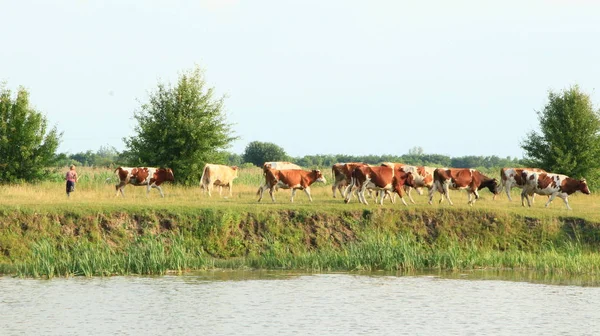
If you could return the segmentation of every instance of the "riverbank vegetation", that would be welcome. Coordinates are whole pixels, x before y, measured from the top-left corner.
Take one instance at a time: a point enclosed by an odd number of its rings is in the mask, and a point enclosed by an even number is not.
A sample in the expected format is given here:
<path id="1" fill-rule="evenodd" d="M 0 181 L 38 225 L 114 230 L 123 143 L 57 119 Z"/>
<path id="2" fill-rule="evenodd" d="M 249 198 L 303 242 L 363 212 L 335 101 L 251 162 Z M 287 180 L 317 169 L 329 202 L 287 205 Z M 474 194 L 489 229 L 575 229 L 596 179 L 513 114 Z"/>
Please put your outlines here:
<path id="1" fill-rule="evenodd" d="M 233 198 L 206 197 L 198 187 L 164 186 L 166 197 L 162 199 L 153 189 L 147 197 L 145 188 L 126 187 L 126 198 L 115 197 L 114 184 L 105 181 L 112 172 L 100 169 L 83 170 L 75 193 L 66 199 L 63 182 L 4 186 L 0 191 L 0 273 L 31 277 L 119 275 L 126 274 L 161 274 L 201 269 L 229 268 L 298 269 L 314 271 L 407 270 L 523 269 L 552 274 L 600 274 L 600 212 L 597 196 L 576 194 L 569 199 L 574 210 L 568 212 L 560 199 L 544 209 L 545 197 L 538 197 L 532 209 L 520 206 L 518 188 L 513 191 L 513 203 L 503 195 L 493 202 L 491 193 L 485 191 L 473 207 L 467 206 L 466 193 L 455 191 L 451 193 L 455 206 L 443 203 L 428 205 L 426 195 L 414 195 L 417 204 L 405 207 L 399 203 L 361 205 L 354 199 L 349 205 L 331 197 L 331 185 L 313 185 L 311 204 L 303 193 L 298 193 L 293 204 L 289 202 L 290 191 L 278 190 L 275 204 L 268 197 L 258 204 L 255 193 L 262 177 L 259 168 L 242 169 L 235 185 Z"/>

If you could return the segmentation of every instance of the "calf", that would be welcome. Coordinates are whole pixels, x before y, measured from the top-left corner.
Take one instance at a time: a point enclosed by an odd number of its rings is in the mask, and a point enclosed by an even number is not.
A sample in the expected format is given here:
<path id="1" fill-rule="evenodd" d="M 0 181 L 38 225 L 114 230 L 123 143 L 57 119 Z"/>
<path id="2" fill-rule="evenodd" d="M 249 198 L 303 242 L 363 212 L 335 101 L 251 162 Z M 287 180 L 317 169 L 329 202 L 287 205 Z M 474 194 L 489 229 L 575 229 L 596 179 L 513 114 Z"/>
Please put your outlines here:
<path id="1" fill-rule="evenodd" d="M 230 166 L 214 164 L 206 164 L 204 168 L 200 183 L 201 188 L 203 189 L 203 193 L 209 192 L 207 193 L 210 198 L 213 186 L 219 187 L 219 195 L 222 196 L 222 187 L 228 187 L 229 191 L 229 196 L 232 197 L 232 188 L 233 180 L 238 177 L 238 172 L 239 170 L 237 166 Z"/>
<path id="2" fill-rule="evenodd" d="M 565 175 L 549 173 L 542 173 L 524 170 L 521 174 L 522 179 L 526 182 L 521 194 L 522 206 L 525 206 L 524 199 L 527 199 L 528 206 L 531 207 L 531 203 L 528 197 L 536 194 L 545 195 L 549 195 L 549 198 L 544 207 L 548 207 L 555 197 L 562 198 L 568 210 L 572 210 L 568 202 L 568 196 L 578 191 L 589 195 L 590 192 L 585 179 L 580 180 L 571 178 Z"/>
<path id="3" fill-rule="evenodd" d="M 434 184 L 429 193 L 429 204 L 432 204 L 433 195 L 436 190 L 443 194 L 439 202 L 441 203 L 445 196 L 451 205 L 453 204 L 449 196 L 449 190 L 467 189 L 468 193 L 468 204 L 472 206 L 479 197 L 478 190 L 485 188 L 487 188 L 495 195 L 499 193 L 500 189 L 498 181 L 484 175 L 480 172 L 474 169 L 462 168 L 452 168 L 448 169 L 444 168 L 439 168 L 434 171 L 433 178 Z M 475 199 L 472 199 L 472 195 L 474 195 Z"/>
<path id="4" fill-rule="evenodd" d="M 358 187 L 358 197 L 360 202 L 364 204 L 368 204 L 365 197 L 365 190 L 370 189 L 380 191 L 390 194 L 393 191 L 397 193 L 401 199 L 404 205 L 407 205 L 402 194 L 402 190 L 406 184 L 414 188 L 414 179 L 411 173 L 405 173 L 401 167 L 392 168 L 387 166 L 372 167 L 366 166 L 355 167 L 352 174 L 351 188 Z M 352 195 L 352 189 L 346 191 L 345 203 L 349 203 Z M 380 204 L 383 204 L 383 195 L 380 199 Z M 391 202 L 394 202 L 393 197 Z"/>
<path id="5" fill-rule="evenodd" d="M 312 202 L 312 198 L 310 194 L 310 186 L 315 182 L 321 182 L 326 183 L 326 180 L 323 176 L 320 170 L 314 170 L 310 171 L 291 169 L 293 170 L 287 170 L 267 169 L 265 172 L 266 185 L 258 188 L 257 195 L 260 195 L 258 202 L 262 201 L 264 190 L 268 189 L 273 202 L 275 203 L 274 192 L 277 188 L 288 189 L 292 189 L 291 196 L 291 201 L 292 203 L 297 189 L 304 190 L 311 202 Z"/>
<path id="6" fill-rule="evenodd" d="M 169 181 L 174 182 L 174 175 L 172 169 L 168 168 L 140 167 L 119 167 L 114 170 L 119 180 L 119 184 L 115 185 L 116 191 L 116 198 L 120 193 L 124 198 L 124 188 L 127 184 L 131 184 L 135 186 L 147 186 L 147 194 L 149 193 L 151 188 L 157 188 L 163 198 L 164 196 L 162 189 L 160 186 L 163 182 Z"/>
<path id="7" fill-rule="evenodd" d="M 504 189 L 510 202 L 512 199 L 510 193 L 511 188 L 513 187 L 524 188 L 525 182 L 522 177 L 522 172 L 525 170 L 532 172 L 545 173 L 544 169 L 536 168 L 509 168 L 505 167 L 500 170 L 500 175 L 501 189 Z M 533 199 L 534 194 L 531 199 Z"/>

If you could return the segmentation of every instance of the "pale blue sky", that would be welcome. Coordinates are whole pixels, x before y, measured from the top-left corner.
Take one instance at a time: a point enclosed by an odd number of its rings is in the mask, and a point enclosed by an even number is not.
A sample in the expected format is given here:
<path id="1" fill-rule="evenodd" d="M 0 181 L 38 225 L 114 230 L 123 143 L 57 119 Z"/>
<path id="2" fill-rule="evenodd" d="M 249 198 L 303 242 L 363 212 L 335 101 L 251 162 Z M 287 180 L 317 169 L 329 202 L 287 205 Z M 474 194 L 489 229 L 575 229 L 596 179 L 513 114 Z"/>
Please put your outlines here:
<path id="1" fill-rule="evenodd" d="M 0 0 L 0 77 L 12 90 L 21 85 L 30 90 L 33 105 L 64 133 L 59 151 L 73 153 L 108 145 L 124 150 L 122 137 L 133 135 L 133 113 L 160 81 L 175 83 L 179 73 L 197 64 L 205 70 L 207 84 L 226 97 L 227 118 L 240 138 L 229 150 L 241 154 L 249 141 L 275 142 L 293 156 L 316 154 L 405 154 L 411 147 L 422 146 L 425 152 L 452 155 L 492 155 L 522 157 L 520 143 L 528 131 L 539 128 L 535 111 L 543 109 L 549 90 L 559 91 L 575 84 L 591 96 L 596 108 L 600 97 L 596 88 L 600 80 L 600 1 L 568 0 L 528 1 L 298 1 L 222 0 L 200 1 L 62 1 Z"/>

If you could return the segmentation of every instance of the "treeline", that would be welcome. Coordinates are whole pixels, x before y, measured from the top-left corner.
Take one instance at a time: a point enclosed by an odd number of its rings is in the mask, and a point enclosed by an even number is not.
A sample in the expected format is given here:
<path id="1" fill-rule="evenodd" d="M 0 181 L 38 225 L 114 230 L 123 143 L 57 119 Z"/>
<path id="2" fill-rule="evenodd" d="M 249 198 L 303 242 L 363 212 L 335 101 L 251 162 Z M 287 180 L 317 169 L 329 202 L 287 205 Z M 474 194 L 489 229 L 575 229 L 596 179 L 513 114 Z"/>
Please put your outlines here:
<path id="1" fill-rule="evenodd" d="M 319 167 L 328 167 L 336 163 L 345 162 L 364 162 L 370 164 L 378 164 L 382 162 L 400 162 L 412 165 L 422 165 L 438 167 L 473 168 L 484 168 L 489 169 L 501 167 L 518 167 L 524 165 L 521 159 L 509 157 L 503 158 L 494 155 L 490 156 L 466 156 L 454 157 L 438 154 L 410 153 L 402 155 L 349 155 L 343 154 L 331 155 L 308 155 L 300 157 L 288 157 L 284 159 L 306 168 Z M 114 147 L 104 146 L 95 152 L 91 150 L 73 154 L 60 154 L 57 160 L 59 166 L 74 164 L 79 166 L 102 167 L 112 168 L 127 164 L 126 158 L 123 153 L 119 153 Z M 256 165 L 243 159 L 245 155 L 223 152 L 221 163 L 233 166 L 247 167 Z"/>

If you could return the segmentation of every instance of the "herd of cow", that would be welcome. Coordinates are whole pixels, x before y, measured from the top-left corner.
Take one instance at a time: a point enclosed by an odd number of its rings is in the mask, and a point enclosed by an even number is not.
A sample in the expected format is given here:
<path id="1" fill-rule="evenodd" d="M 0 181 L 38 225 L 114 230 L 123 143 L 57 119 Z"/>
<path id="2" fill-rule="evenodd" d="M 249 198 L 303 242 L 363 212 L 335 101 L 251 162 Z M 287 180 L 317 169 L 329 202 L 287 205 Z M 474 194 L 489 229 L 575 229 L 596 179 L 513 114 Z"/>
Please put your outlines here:
<path id="1" fill-rule="evenodd" d="M 494 199 L 503 189 L 511 201 L 510 189 L 514 187 L 522 188 L 521 201 L 524 207 L 526 202 L 531 207 L 530 195 L 533 201 L 534 194 L 549 195 L 546 207 L 557 197 L 563 199 L 567 209 L 571 209 L 568 202 L 568 196 L 578 191 L 590 195 L 585 179 L 579 180 L 560 174 L 549 173 L 539 168 L 502 168 L 500 172 L 500 181 L 494 178 L 490 178 L 475 169 L 463 168 L 436 168 L 424 166 L 414 166 L 397 163 L 383 163 L 378 166 L 355 162 L 353 163 L 339 163 L 332 166 L 333 182 L 332 186 L 333 198 L 339 192 L 347 204 L 355 194 L 361 203 L 368 204 L 365 193 L 375 192 L 375 201 L 381 204 L 387 196 L 395 203 L 395 193 L 407 205 L 402 195 L 406 193 L 411 202 L 415 204 L 410 191 L 415 188 L 420 195 L 423 188 L 428 189 L 430 205 L 436 191 L 442 193 L 440 203 L 446 198 L 451 205 L 449 190 L 468 190 L 468 204 L 472 205 L 479 197 L 478 191 L 486 188 L 494 195 Z M 264 181 L 257 191 L 258 201 L 262 200 L 264 191 L 268 190 L 272 200 L 275 201 L 274 193 L 278 188 L 291 190 L 291 203 L 297 190 L 303 190 L 311 202 L 310 186 L 315 182 L 327 182 L 320 170 L 305 170 L 291 162 L 266 162 L 263 166 Z M 160 186 L 163 182 L 174 181 L 173 170 L 166 168 L 130 167 L 119 167 L 115 171 L 120 182 L 116 185 L 117 195 L 123 194 L 123 188 L 128 184 L 147 187 L 147 193 L 153 188 L 157 188 L 163 198 L 164 195 Z M 200 184 L 203 191 L 210 196 L 213 188 L 218 187 L 221 196 L 223 187 L 227 187 L 231 197 L 233 180 L 238 177 L 238 167 L 213 164 L 205 164 Z"/>

